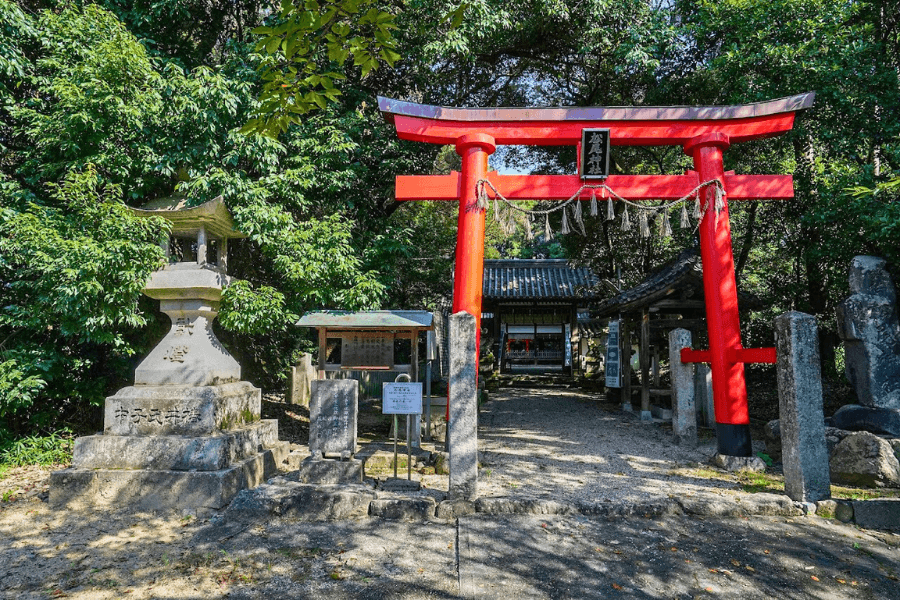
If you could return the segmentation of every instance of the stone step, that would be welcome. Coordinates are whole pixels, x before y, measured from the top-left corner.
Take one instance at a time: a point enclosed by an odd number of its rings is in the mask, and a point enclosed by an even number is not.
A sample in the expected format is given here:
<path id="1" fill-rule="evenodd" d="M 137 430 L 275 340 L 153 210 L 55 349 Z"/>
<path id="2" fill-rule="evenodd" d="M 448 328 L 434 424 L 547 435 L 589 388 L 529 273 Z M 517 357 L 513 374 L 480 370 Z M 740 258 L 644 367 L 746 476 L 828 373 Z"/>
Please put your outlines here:
<path id="1" fill-rule="evenodd" d="M 212 471 L 140 470 L 116 469 L 84 469 L 70 468 L 51 473 L 49 502 L 51 507 L 81 510 L 92 510 L 109 507 L 139 511 L 189 512 L 203 514 L 226 507 L 239 491 L 258 486 L 276 475 L 289 450 L 288 442 L 277 442 L 274 446 L 223 469 Z"/>
<path id="2" fill-rule="evenodd" d="M 73 454 L 73 467 L 79 469 L 139 469 L 185 471 L 214 471 L 226 468 L 236 462 L 256 455 L 262 448 L 274 446 L 278 441 L 278 421 L 273 419 L 258 422 L 241 428 L 206 436 L 181 436 L 173 435 L 151 436 L 127 435 L 98 435 L 76 438 Z"/>

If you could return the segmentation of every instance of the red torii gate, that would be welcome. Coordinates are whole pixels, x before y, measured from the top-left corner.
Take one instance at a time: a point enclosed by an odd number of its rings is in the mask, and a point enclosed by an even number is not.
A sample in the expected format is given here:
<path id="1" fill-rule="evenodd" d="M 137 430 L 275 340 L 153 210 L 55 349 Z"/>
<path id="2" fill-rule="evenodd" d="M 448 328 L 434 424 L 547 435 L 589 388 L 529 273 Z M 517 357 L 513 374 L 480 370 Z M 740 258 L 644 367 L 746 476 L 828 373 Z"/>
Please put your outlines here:
<path id="1" fill-rule="evenodd" d="M 724 172 L 723 153 L 731 144 L 780 135 L 792 129 L 796 112 L 813 106 L 814 92 L 786 98 L 746 105 L 702 107 L 483 108 L 450 108 L 418 104 L 379 97 L 379 106 L 386 119 L 394 125 L 401 139 L 453 146 L 462 158 L 462 172 L 436 176 L 396 176 L 397 200 L 459 200 L 459 212 L 453 304 L 453 313 L 463 310 L 475 316 L 479 333 L 482 301 L 485 210 L 478 205 L 476 184 L 486 178 L 503 197 L 513 200 L 569 200 L 585 183 L 579 175 L 500 175 L 488 172 L 488 156 L 500 145 L 580 145 L 583 129 L 608 128 L 612 145 L 680 145 L 694 160 L 694 170 L 681 175 L 611 175 L 602 182 L 619 196 L 631 200 L 678 200 L 702 183 L 718 179 L 727 195 L 724 208 L 717 215 L 711 203 L 707 203 L 699 226 L 709 344 L 709 350 L 682 350 L 682 362 L 703 362 L 711 365 L 719 453 L 734 456 L 751 456 L 744 363 L 775 362 L 775 348 L 742 348 L 727 200 L 793 199 L 793 181 L 791 175 L 738 175 Z"/>

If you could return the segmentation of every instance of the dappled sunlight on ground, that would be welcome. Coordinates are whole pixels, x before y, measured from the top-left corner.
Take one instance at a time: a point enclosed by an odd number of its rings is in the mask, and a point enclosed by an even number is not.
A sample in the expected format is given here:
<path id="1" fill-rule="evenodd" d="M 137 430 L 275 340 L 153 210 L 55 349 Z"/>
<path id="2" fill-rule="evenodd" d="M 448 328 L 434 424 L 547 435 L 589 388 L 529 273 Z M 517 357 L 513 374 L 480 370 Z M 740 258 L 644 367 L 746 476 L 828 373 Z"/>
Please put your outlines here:
<path id="1" fill-rule="evenodd" d="M 519 497 L 545 498 L 571 502 L 638 501 L 719 489 L 724 493 L 737 487 L 733 482 L 697 477 L 687 474 L 689 468 L 705 463 L 715 450 L 714 441 L 697 448 L 679 447 L 661 423 L 642 423 L 635 416 L 603 403 L 604 398 L 579 391 L 565 390 L 503 389 L 481 408 L 479 435 L 481 463 L 479 490 L 481 496 L 501 496 L 514 494 Z"/>

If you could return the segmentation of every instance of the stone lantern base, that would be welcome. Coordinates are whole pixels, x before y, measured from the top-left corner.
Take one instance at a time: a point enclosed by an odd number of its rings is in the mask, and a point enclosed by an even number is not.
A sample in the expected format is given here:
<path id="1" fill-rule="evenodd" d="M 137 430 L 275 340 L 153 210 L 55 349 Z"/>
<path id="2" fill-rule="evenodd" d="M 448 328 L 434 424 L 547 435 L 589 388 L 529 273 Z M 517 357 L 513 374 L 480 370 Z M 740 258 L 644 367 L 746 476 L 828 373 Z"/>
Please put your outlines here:
<path id="1" fill-rule="evenodd" d="M 72 467 L 51 474 L 50 506 L 75 508 L 116 507 L 144 511 L 173 510 L 199 512 L 224 508 L 241 489 L 254 487 L 276 474 L 278 465 L 289 455 L 289 443 L 278 441 L 277 420 L 260 420 L 261 391 L 245 381 L 214 386 L 133 386 L 124 388 L 106 400 L 103 434 L 78 438 L 75 443 Z"/>

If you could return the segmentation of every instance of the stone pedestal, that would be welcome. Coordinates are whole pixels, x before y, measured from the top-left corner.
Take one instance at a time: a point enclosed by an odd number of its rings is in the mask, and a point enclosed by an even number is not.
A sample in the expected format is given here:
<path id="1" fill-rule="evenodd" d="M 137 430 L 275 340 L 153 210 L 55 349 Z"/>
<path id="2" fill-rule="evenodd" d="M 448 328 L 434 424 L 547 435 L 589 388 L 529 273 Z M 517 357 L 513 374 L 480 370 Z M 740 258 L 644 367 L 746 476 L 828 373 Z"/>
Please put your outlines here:
<path id="1" fill-rule="evenodd" d="M 223 508 L 242 489 L 254 487 L 276 474 L 278 466 L 289 453 L 289 444 L 278 441 L 277 420 L 260 420 L 260 390 L 245 381 L 219 386 L 132 386 L 107 399 L 103 434 L 78 438 L 75 443 L 72 468 L 52 473 L 50 487 L 50 506 L 73 508 L 109 507 L 146 511 L 202 511 Z"/>

